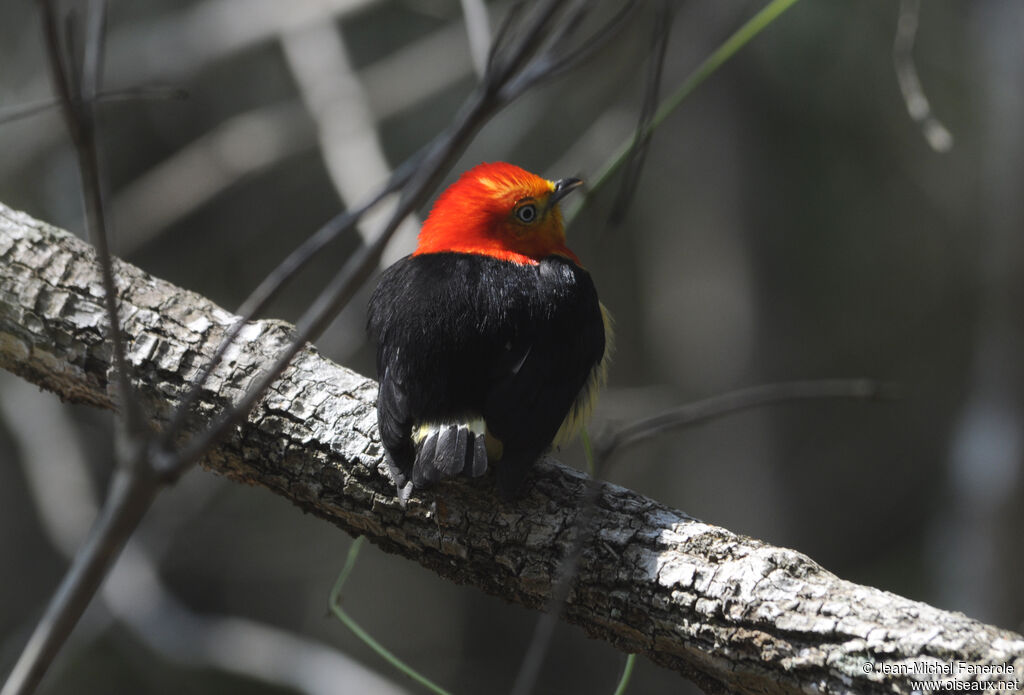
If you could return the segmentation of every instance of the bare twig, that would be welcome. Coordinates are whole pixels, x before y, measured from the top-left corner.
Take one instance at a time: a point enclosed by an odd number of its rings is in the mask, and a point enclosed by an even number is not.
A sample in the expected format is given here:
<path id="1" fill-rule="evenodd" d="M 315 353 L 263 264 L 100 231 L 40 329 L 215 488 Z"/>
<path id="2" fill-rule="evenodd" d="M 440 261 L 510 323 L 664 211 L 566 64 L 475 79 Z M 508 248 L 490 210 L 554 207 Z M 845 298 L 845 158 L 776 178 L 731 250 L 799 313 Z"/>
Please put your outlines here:
<path id="1" fill-rule="evenodd" d="M 92 101 L 96 103 L 139 100 L 156 100 L 181 99 L 186 97 L 187 93 L 181 88 L 157 86 L 146 86 L 144 87 L 134 87 L 98 92 Z M 54 108 L 60 108 L 62 101 L 57 98 L 48 98 L 10 106 L 0 107 L 0 125 L 30 117 Z"/>
<path id="2" fill-rule="evenodd" d="M 112 258 L 109 249 L 96 141 L 94 98 L 100 91 L 104 29 L 106 18 L 105 0 L 97 0 L 88 5 L 81 68 L 77 67 L 75 22 L 68 15 L 67 32 L 62 43 L 56 11 L 51 1 L 42 0 L 41 5 L 50 68 L 67 126 L 77 154 L 88 228 L 99 258 L 109 339 L 112 346 L 115 384 L 121 409 L 118 449 L 120 461 L 101 513 L 63 579 L 1 691 L 3 695 L 20 695 L 34 691 L 49 665 L 89 603 L 127 539 L 135 529 L 159 489 L 159 482 L 151 476 L 141 456 L 147 436 L 147 419 L 141 410 L 130 382 L 120 321 Z"/>
<path id="3" fill-rule="evenodd" d="M 487 68 L 484 75 L 491 73 L 494 68 L 495 63 L 499 60 L 498 52 L 499 48 L 504 46 L 510 39 L 515 27 L 521 16 L 526 4 L 526 0 L 514 0 L 510 6 L 498 28 L 490 44 L 487 60 Z"/>
<path id="4" fill-rule="evenodd" d="M 518 74 L 501 87 L 505 100 L 512 101 L 539 82 L 555 76 L 559 73 L 558 67 L 563 64 L 562 58 L 569 52 L 565 49 L 565 40 L 581 23 L 586 13 L 592 8 L 586 0 L 567 0 L 562 7 L 554 7 L 552 17 L 558 16 L 557 29 L 549 36 L 541 36 L 536 45 L 532 46 L 517 59 L 512 55 L 507 56 L 510 60 L 510 64 L 519 64 Z M 600 33 L 590 35 L 595 40 L 600 39 Z M 531 61 L 529 64 L 520 61 Z"/>
<path id="5" fill-rule="evenodd" d="M 553 56 L 544 67 L 550 76 L 558 76 L 575 65 L 585 61 L 606 46 L 621 31 L 627 26 L 629 16 L 642 5 L 636 0 L 627 0 L 613 16 L 608 19 L 604 24 L 577 47 L 568 50 L 562 49 L 561 55 Z M 560 38 L 565 39 L 574 27 L 566 27 L 565 34 Z"/>
<path id="6" fill-rule="evenodd" d="M 693 91 L 751 40 L 797 2 L 797 0 L 772 0 L 746 22 L 697 66 L 679 86 L 676 90 L 661 102 L 645 131 L 653 131 L 686 100 Z M 565 217 L 568 222 L 575 218 L 582 208 L 624 163 L 635 142 L 646 133 L 635 133 L 621 144 L 616 152 L 589 181 L 585 198 L 577 199 L 575 206 L 567 210 Z"/>
<path id="7" fill-rule="evenodd" d="M 609 224 L 619 225 L 625 216 L 637 188 L 642 170 L 653 134 L 650 125 L 657 107 L 662 74 L 671 29 L 672 7 L 670 0 L 662 0 L 655 16 L 647 84 L 633 144 L 624 167 L 623 182 L 609 215 Z"/>
<path id="8" fill-rule="evenodd" d="M 913 49 L 919 22 L 920 0 L 901 0 L 899 15 L 892 53 L 895 72 L 909 115 L 921 128 L 926 141 L 934 150 L 941 153 L 949 151 L 953 145 L 953 135 L 933 114 L 928 100 L 925 95 L 918 76 L 913 56 Z"/>
<path id="9" fill-rule="evenodd" d="M 846 400 L 890 400 L 896 397 L 896 389 L 891 385 L 868 379 L 827 379 L 823 380 L 794 381 L 760 385 L 732 391 L 678 407 L 620 428 L 597 443 L 595 467 L 599 474 L 610 466 L 614 456 L 625 448 L 668 431 L 706 422 L 744 410 L 780 403 L 808 400 L 837 399 Z"/>
<path id="10" fill-rule="evenodd" d="M 88 538 L 80 549 L 3 687 L 0 695 L 26 695 L 34 690 L 109 571 L 127 539 L 135 529 L 152 502 L 159 488 L 157 479 L 138 474 L 137 470 L 119 468 L 112 481 L 100 516 L 90 530 Z"/>
<path id="11" fill-rule="evenodd" d="M 107 230 L 96 140 L 94 104 L 91 100 L 99 91 L 103 30 L 105 19 L 105 0 L 96 0 L 87 7 L 92 8 L 89 19 L 85 61 L 92 72 L 83 78 L 75 66 L 75 56 L 70 46 L 66 47 L 61 40 L 56 12 L 51 0 L 40 0 L 50 69 L 65 121 L 77 154 L 87 223 L 91 240 L 96 245 L 103 269 L 102 280 L 109 323 L 109 333 L 114 355 L 118 395 L 124 406 L 123 412 L 127 432 L 133 436 L 138 433 L 141 419 L 131 387 L 125 357 L 125 350 L 117 309 L 117 296 Z M 66 38 L 69 45 L 74 43 L 74 29 Z M 89 89 L 88 95 L 80 91 L 84 85 Z"/>

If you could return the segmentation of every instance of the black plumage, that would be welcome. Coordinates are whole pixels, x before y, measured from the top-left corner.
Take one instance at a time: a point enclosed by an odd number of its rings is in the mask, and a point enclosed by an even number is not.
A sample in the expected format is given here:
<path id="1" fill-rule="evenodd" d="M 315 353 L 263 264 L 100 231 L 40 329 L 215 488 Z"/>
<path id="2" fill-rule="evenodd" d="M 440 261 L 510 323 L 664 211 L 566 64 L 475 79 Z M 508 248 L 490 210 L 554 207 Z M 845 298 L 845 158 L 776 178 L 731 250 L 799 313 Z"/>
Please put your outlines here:
<path id="1" fill-rule="evenodd" d="M 385 271 L 369 305 L 368 330 L 377 347 L 377 367 L 379 380 L 378 415 L 381 436 L 401 499 L 406 499 L 413 489 L 462 473 L 478 477 L 485 472 L 489 458 L 496 471 L 499 492 L 508 499 L 520 493 L 530 466 L 551 444 L 567 416 L 580 419 L 599 384 L 605 352 L 605 317 L 588 272 L 563 256 L 551 255 L 534 264 L 518 263 L 480 254 L 446 252 L 414 255 L 402 259 Z"/>

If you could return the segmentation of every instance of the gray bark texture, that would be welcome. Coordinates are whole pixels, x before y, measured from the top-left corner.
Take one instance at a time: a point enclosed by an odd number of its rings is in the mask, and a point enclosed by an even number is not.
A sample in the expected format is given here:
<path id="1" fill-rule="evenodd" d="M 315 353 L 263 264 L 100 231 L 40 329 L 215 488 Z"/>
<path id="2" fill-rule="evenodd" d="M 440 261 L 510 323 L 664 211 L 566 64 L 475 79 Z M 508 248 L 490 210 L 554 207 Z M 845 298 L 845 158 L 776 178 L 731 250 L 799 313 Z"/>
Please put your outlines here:
<path id="1" fill-rule="evenodd" d="M 593 636 L 682 673 L 709 693 L 911 693 L 916 680 L 944 680 L 952 690 L 1017 689 L 1024 669 L 1024 637 L 873 588 L 843 581 L 800 553 L 770 545 L 697 520 L 626 489 L 602 483 L 596 504 L 597 531 L 584 547 L 563 617 Z M 587 478 L 549 459 L 538 463 L 529 495 L 511 504 L 497 501 L 491 480 L 449 483 L 399 506 L 386 471 L 376 429 L 376 383 L 331 362 L 307 346 L 242 425 L 201 462 L 207 468 L 237 481 L 261 485 L 354 535 L 361 534 L 384 549 L 416 561 L 447 578 L 534 609 L 546 607 L 581 513 Z M 69 401 L 116 409 L 98 265 L 92 247 L 70 234 L 0 205 L 0 365 Z M 155 278 L 124 262 L 115 262 L 120 308 L 134 381 L 148 416 L 159 428 L 236 317 L 201 296 Z M 242 340 L 210 380 L 190 426 L 194 432 L 238 398 L 262 367 L 290 341 L 291 326 L 277 321 L 256 321 L 245 328 Z"/>

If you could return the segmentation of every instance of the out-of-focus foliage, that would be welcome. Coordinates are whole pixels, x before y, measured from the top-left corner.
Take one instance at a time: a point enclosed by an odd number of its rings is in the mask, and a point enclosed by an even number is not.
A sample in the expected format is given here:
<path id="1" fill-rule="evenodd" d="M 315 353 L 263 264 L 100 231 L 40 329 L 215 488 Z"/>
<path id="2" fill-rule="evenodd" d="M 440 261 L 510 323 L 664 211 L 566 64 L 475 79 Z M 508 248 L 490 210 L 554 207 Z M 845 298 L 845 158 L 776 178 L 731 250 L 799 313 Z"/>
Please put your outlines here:
<path id="1" fill-rule="evenodd" d="M 570 228 L 570 243 L 592 272 L 617 325 L 618 352 L 594 430 L 739 386 L 790 379 L 863 375 L 896 383 L 903 396 L 898 402 L 802 404 L 748 413 L 650 442 L 624 457 L 609 477 L 704 519 L 805 552 L 845 578 L 874 585 L 1020 631 L 1024 623 L 1021 504 L 1024 427 L 1024 271 L 1024 130 L 1024 59 L 1020 45 L 1024 8 L 1013 0 L 929 0 L 922 9 L 914 57 L 932 109 L 956 137 L 950 153 L 932 151 L 907 112 L 890 58 L 899 7 L 894 2 L 818 0 L 798 4 L 697 91 L 655 134 L 633 205 L 621 226 L 606 223 L 617 181 L 599 195 Z M 161 83 L 185 88 L 185 101 L 113 101 L 102 108 L 103 156 L 115 229 L 115 254 L 233 309 L 279 259 L 343 206 L 353 202 L 448 123 L 475 80 L 460 2 L 453 0 L 153 0 L 112 5 L 106 81 L 109 88 Z M 262 491 L 238 488 L 197 470 L 157 504 L 140 535 L 168 591 L 195 615 L 239 615 L 336 647 L 391 679 L 398 679 L 326 613 L 326 598 L 350 540 Z M 346 588 L 346 608 L 385 645 L 456 693 L 507 690 L 536 617 L 367 547 Z M 643 3 L 619 37 L 579 68 L 527 95 L 485 127 L 457 168 L 487 160 L 507 160 L 552 177 L 593 174 L 634 127 L 643 92 L 654 12 Z M 6 559 L 0 586 L 0 664 L 10 664 L 66 563 L 47 531 L 53 522 L 34 494 L 40 479 L 25 421 L 77 451 L 88 472 L 57 507 L 72 511 L 87 482 L 101 490 L 109 474 L 108 416 L 78 408 L 59 408 L 5 376 L 0 383 L 0 546 Z M 145 642 L 101 607 L 91 610 L 44 692 L 284 692 L 283 687 L 185 664 Z M 0 199 L 72 231 L 82 229 L 73 155 L 55 111 L 0 125 Z M 34 2 L 0 2 L 0 107 L 48 97 L 49 90 Z M 761 4 L 703 0 L 682 4 L 674 14 L 664 70 L 665 94 Z M 613 688 L 625 657 L 560 626 L 538 692 L 589 693 Z M 371 351 L 363 342 L 361 298 L 319 342 L 326 354 L 366 374 L 372 373 Z M 359 240 L 353 236 L 333 246 L 268 313 L 292 320 Z M 640 660 L 630 692 L 680 692 L 681 679 Z M 488 4 L 493 28 L 507 6 Z M 411 250 L 408 232 L 393 255 Z M 575 448 L 559 457 L 582 465 Z"/>

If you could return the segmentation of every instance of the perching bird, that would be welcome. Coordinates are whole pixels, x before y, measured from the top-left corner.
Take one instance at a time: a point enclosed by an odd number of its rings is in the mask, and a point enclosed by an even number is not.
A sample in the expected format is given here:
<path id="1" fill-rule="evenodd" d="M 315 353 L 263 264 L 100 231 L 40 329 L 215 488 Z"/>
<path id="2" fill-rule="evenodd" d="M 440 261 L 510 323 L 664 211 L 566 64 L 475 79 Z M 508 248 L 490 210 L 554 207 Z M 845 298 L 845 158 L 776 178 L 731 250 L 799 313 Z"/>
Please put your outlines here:
<path id="1" fill-rule="evenodd" d="M 590 276 L 567 245 L 558 201 L 582 183 L 573 177 L 552 182 L 507 163 L 484 163 L 470 169 L 441 195 L 421 228 L 415 252 L 386 269 L 369 303 L 368 332 L 377 345 L 379 429 L 391 472 L 403 505 L 413 490 L 459 474 L 481 476 L 491 464 L 496 469 L 498 492 L 506 499 L 520 495 L 530 467 L 548 447 L 565 444 L 576 435 L 589 416 L 605 376 L 612 335 L 609 321 Z"/>

